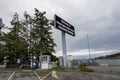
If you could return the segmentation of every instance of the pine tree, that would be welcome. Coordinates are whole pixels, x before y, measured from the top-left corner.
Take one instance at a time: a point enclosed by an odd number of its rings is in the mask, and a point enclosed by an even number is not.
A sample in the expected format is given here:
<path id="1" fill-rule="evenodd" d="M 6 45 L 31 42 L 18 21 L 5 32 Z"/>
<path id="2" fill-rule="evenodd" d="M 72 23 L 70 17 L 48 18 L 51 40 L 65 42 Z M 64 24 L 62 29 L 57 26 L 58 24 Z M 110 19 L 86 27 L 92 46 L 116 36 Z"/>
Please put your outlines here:
<path id="1" fill-rule="evenodd" d="M 4 44 L 2 38 L 3 40 L 3 34 L 2 30 L 4 27 L 4 25 L 1 18 L 0 19 L 0 62 L 2 62 L 4 58 L 3 48 Z"/>
<path id="2" fill-rule="evenodd" d="M 25 21 L 20 21 L 17 13 L 15 13 L 14 17 L 13 15 L 13 20 L 11 22 L 11 26 L 13 27 L 9 28 L 9 32 L 5 33 L 4 34 L 4 35 L 1 35 L 0 33 L 0 37 L 2 36 L 2 39 L 0 38 L 0 42 L 2 42 L 5 44 L 1 45 L 0 43 L 0 47 L 2 50 L 1 49 L 0 55 L 10 57 L 8 58 L 11 65 L 12 64 L 16 64 L 16 60 L 19 58 L 23 60 L 24 60 L 24 61 L 27 65 L 30 60 L 30 56 L 32 53 L 32 56 L 36 56 L 38 58 L 41 53 L 44 55 L 50 55 L 53 61 L 57 60 L 57 58 L 51 53 L 55 52 L 54 48 L 56 45 L 52 36 L 52 28 L 48 22 L 48 20 L 45 15 L 45 12 L 41 12 L 37 9 L 35 9 L 35 12 L 34 17 L 29 16 L 31 15 L 26 14 L 26 15 L 24 14 L 25 19 L 23 20 Z M 2 26 L 1 25 L 0 28 L 0 32 L 2 28 Z M 2 51 L 3 54 L 1 54 Z"/>
<path id="3" fill-rule="evenodd" d="M 54 48 L 56 45 L 52 36 L 52 34 L 51 29 L 52 29 L 49 23 L 48 24 L 48 20 L 45 16 L 46 12 L 41 12 L 37 9 L 35 9 L 34 19 L 33 17 L 32 19 L 32 23 L 33 27 L 31 31 L 31 36 L 32 50 L 35 56 L 36 54 L 38 58 L 38 55 L 42 53 L 43 55 L 47 54 L 45 55 L 52 55 L 53 52 L 55 52 Z"/>
<path id="4" fill-rule="evenodd" d="M 10 64 L 14 64 L 12 63 L 16 64 L 17 57 L 18 58 L 22 58 L 26 57 L 25 54 L 26 56 L 27 43 L 23 37 L 22 35 L 23 33 L 23 26 L 20 22 L 18 16 L 17 12 L 16 14 L 15 12 L 14 18 L 11 22 L 12 28 L 10 29 L 10 33 L 9 31 L 6 35 L 5 33 L 4 39 L 5 43 L 5 52 L 3 52 L 7 54 L 5 55 L 10 57 L 9 58 Z"/>

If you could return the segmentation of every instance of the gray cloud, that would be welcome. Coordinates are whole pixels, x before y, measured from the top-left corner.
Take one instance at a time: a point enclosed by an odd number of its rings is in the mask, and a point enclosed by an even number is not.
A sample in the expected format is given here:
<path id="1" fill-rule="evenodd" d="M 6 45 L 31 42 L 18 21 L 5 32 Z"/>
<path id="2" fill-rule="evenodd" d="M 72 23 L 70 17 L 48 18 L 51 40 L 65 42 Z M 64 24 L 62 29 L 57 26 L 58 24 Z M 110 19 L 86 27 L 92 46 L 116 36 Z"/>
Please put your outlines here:
<path id="1" fill-rule="evenodd" d="M 67 46 L 68 52 L 81 50 L 86 49 L 87 49 L 87 40 L 86 35 L 88 32 L 90 39 L 90 45 L 91 49 L 95 50 L 104 49 L 119 49 L 119 24 L 120 15 L 119 8 L 120 10 L 119 3 L 120 1 L 118 0 L 90 0 L 92 1 L 86 0 L 74 0 L 74 2 L 72 1 L 66 1 L 66 3 L 62 1 L 53 3 L 56 5 L 57 5 L 63 9 L 64 9 L 64 14 L 58 14 L 62 17 L 75 26 L 76 33 L 76 37 L 74 38 L 67 35 Z M 58 42 L 58 47 L 58 48 L 62 46 L 59 46 L 62 43 Z M 56 39 L 57 41 L 61 41 L 59 37 L 59 39 L 60 40 Z"/>
<path id="2" fill-rule="evenodd" d="M 82 29 L 86 30 L 86 33 L 88 30 L 89 36 L 90 45 L 91 49 L 105 49 L 103 48 L 110 49 L 120 49 L 120 36 L 119 38 L 120 33 L 119 28 L 120 30 L 120 24 L 118 19 L 114 19 L 116 18 L 114 17 L 110 19 L 103 19 L 92 21 L 91 20 L 89 24 L 89 21 L 87 24 L 83 24 L 84 26 L 84 28 Z M 72 48 L 76 48 L 74 49 L 70 49 L 72 50 L 77 50 L 86 49 L 87 47 L 87 35 L 86 37 L 87 32 L 82 39 L 76 40 L 76 42 L 72 44 L 69 45 L 73 47 L 70 48 L 74 47 Z M 91 28 L 88 28 L 89 27 Z"/>

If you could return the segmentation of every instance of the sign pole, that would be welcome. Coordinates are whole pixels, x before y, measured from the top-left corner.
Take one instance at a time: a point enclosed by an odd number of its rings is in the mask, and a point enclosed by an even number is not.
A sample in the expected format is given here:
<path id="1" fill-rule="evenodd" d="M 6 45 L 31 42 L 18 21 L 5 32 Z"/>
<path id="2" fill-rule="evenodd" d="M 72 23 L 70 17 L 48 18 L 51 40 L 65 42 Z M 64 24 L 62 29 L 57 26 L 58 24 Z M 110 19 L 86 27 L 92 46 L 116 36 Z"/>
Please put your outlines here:
<path id="1" fill-rule="evenodd" d="M 56 28 L 60 30 L 61 30 L 62 35 L 61 33 L 62 37 L 62 42 L 63 56 L 63 61 L 64 67 L 65 67 L 69 66 L 67 64 L 68 59 L 67 61 L 67 56 L 66 43 L 66 38 L 65 33 L 67 33 L 73 36 L 75 36 L 75 33 L 74 26 L 73 26 L 69 23 L 58 16 L 56 14 L 54 17 L 54 24 L 55 28 Z"/>
<path id="2" fill-rule="evenodd" d="M 66 43 L 66 39 L 65 32 L 61 31 L 62 35 L 62 42 L 63 54 L 63 61 L 64 67 L 67 67 L 67 56 Z"/>

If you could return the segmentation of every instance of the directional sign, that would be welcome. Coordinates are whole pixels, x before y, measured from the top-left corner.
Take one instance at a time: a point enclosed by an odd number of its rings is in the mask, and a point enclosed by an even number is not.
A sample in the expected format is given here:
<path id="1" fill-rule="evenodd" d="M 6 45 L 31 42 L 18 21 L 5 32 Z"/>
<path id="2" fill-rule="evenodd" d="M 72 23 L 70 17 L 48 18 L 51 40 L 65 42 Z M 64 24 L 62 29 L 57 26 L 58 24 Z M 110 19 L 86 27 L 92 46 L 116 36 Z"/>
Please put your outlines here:
<path id="1" fill-rule="evenodd" d="M 75 31 L 73 26 L 58 16 L 56 14 L 54 17 L 54 24 L 56 28 L 60 30 L 73 36 L 75 36 Z"/>

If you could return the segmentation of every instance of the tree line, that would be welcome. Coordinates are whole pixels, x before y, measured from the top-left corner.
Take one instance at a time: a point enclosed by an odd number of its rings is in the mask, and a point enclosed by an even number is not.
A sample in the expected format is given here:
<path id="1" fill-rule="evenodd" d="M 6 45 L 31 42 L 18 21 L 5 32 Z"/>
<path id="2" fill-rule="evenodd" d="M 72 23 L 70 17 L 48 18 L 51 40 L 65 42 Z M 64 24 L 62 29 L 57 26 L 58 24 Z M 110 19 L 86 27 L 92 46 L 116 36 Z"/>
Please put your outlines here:
<path id="1" fill-rule="evenodd" d="M 36 8 L 33 16 L 30 16 L 25 10 L 24 17 L 24 18 L 20 20 L 19 17 L 19 16 L 16 12 L 14 15 L 12 20 L 10 21 L 11 25 L 10 27 L 7 27 L 1 24 L 0 29 L 0 60 L 1 62 L 5 59 L 7 58 L 9 65 L 13 65 L 16 64 L 16 60 L 19 59 L 23 60 L 25 64 L 30 64 L 30 60 L 31 56 L 36 56 L 36 57 L 39 62 L 39 55 L 50 55 L 52 61 L 56 61 L 57 59 L 58 58 L 51 53 L 54 53 L 55 51 L 54 47 L 56 46 L 56 45 L 53 38 L 52 33 L 52 27 L 49 23 L 49 20 L 45 17 L 46 12 L 41 12 L 37 9 Z M 6 28 L 5 29 L 5 30 L 2 29 Z M 7 32 L 4 31 L 7 30 Z"/>
<path id="2" fill-rule="evenodd" d="M 101 56 L 94 59 L 119 59 L 120 57 L 120 52 L 112 54 L 109 55 L 103 56 Z"/>

